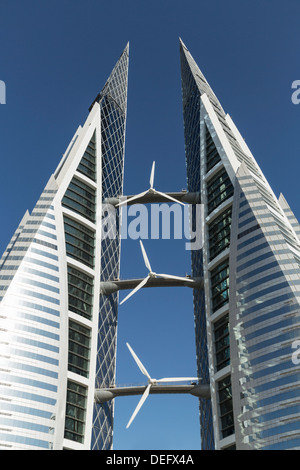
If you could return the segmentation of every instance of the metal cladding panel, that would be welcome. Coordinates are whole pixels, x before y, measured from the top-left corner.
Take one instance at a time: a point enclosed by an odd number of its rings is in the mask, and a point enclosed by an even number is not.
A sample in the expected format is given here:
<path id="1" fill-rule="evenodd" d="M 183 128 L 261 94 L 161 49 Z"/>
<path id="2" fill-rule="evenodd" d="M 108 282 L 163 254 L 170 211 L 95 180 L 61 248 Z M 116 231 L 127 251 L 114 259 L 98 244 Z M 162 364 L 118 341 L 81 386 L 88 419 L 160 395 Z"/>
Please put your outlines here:
<path id="1" fill-rule="evenodd" d="M 0 449 L 33 449 L 37 450 L 53 448 L 53 432 L 57 407 L 59 380 L 60 338 L 60 281 L 58 251 L 56 236 L 56 222 L 52 202 L 57 189 L 50 189 L 48 184 L 31 216 L 27 215 L 24 225 L 19 230 L 6 251 L 0 271 L 0 290 L 1 294 L 0 311 L 1 324 L 0 335 L 0 400 L 1 404 L 0 425 Z"/>
<path id="2" fill-rule="evenodd" d="M 230 269 L 232 274 L 230 281 L 231 290 L 230 313 L 233 398 L 236 423 L 236 433 L 238 449 L 285 449 L 296 448 L 300 446 L 297 423 L 299 418 L 299 409 L 296 398 L 299 392 L 299 366 L 292 361 L 293 348 L 292 344 L 300 335 L 299 291 L 300 285 L 299 242 L 281 211 L 274 212 L 268 207 L 253 178 L 244 167 L 238 173 L 239 187 L 233 212 L 231 239 Z"/>

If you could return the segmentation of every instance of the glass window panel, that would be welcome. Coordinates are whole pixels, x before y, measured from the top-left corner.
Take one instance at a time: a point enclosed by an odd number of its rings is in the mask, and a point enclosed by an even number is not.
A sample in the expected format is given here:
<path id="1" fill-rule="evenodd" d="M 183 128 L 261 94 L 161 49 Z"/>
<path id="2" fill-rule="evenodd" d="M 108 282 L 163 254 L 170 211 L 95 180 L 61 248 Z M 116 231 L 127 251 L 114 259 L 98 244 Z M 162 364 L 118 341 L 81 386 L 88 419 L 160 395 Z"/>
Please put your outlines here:
<path id="1" fill-rule="evenodd" d="M 216 367 L 217 371 L 230 364 L 230 352 L 229 329 L 229 319 L 228 314 L 222 318 L 215 323 L 214 326 L 215 350 Z"/>
<path id="2" fill-rule="evenodd" d="M 217 150 L 210 134 L 207 128 L 206 129 L 206 169 L 207 173 L 211 169 L 221 160 L 219 154 Z"/>
<path id="3" fill-rule="evenodd" d="M 90 342 L 90 329 L 87 328 L 71 320 L 70 319 L 69 326 L 69 364 L 68 369 L 71 371 L 83 376 L 88 377 L 89 369 Z"/>
<path id="4" fill-rule="evenodd" d="M 229 265 L 228 259 L 219 265 L 211 271 L 211 293 L 213 312 L 215 312 L 219 308 L 229 301 Z"/>
<path id="5" fill-rule="evenodd" d="M 225 438 L 234 433 L 234 428 L 233 409 L 232 402 L 231 381 L 231 377 L 227 375 L 227 377 L 218 382 L 218 397 L 220 414 L 221 432 L 221 438 Z"/>
<path id="6" fill-rule="evenodd" d="M 67 255 L 72 257 L 86 264 L 90 267 L 94 267 L 94 260 L 95 238 L 94 232 L 89 229 L 83 225 L 65 216 L 64 221 L 66 243 Z"/>
<path id="7" fill-rule="evenodd" d="M 68 280 L 69 302 L 69 310 L 70 310 L 89 319 L 90 319 L 92 314 L 93 298 L 93 278 L 82 272 L 68 265 Z"/>
<path id="8" fill-rule="evenodd" d="M 76 212 L 90 220 L 90 221 L 95 222 L 95 206 L 96 190 L 85 183 L 74 177 L 71 182 L 66 192 L 62 201 L 62 205 Z"/>
<path id="9" fill-rule="evenodd" d="M 231 216 L 232 207 L 228 209 L 210 223 L 209 228 L 209 239 L 210 259 L 212 259 L 225 249 L 230 245 Z"/>
<path id="10" fill-rule="evenodd" d="M 207 193 L 208 213 L 210 213 L 224 201 L 233 195 L 234 190 L 227 172 L 223 169 L 207 183 Z"/>
<path id="11" fill-rule="evenodd" d="M 82 443 L 84 442 L 85 421 L 86 413 L 87 392 L 86 388 L 69 380 L 67 386 L 67 402 L 66 407 L 65 430 L 65 438 L 76 441 Z"/>

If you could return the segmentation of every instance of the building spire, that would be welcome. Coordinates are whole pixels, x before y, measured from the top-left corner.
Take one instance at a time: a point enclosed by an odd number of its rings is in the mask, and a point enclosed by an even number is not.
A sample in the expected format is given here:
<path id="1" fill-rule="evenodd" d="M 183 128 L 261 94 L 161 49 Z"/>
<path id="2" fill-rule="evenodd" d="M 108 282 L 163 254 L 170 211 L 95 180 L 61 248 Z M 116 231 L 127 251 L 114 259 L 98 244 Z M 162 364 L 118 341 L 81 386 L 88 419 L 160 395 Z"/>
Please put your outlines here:
<path id="1" fill-rule="evenodd" d="M 191 74 L 201 95 L 206 94 L 212 103 L 216 105 L 220 109 L 224 112 L 224 111 L 219 101 L 213 91 L 211 87 L 192 56 L 188 49 L 184 43 L 181 38 L 179 38 L 180 44 L 181 73 L 182 79 L 182 83 L 183 89 L 186 88 L 190 75 Z"/>
<path id="2" fill-rule="evenodd" d="M 90 112 L 96 101 L 97 102 L 100 102 L 105 95 L 109 95 L 116 103 L 121 109 L 123 113 L 126 113 L 127 99 L 128 74 L 129 56 L 129 42 L 128 42 L 119 59 L 113 69 L 110 75 L 100 93 L 96 97 L 89 108 Z"/>

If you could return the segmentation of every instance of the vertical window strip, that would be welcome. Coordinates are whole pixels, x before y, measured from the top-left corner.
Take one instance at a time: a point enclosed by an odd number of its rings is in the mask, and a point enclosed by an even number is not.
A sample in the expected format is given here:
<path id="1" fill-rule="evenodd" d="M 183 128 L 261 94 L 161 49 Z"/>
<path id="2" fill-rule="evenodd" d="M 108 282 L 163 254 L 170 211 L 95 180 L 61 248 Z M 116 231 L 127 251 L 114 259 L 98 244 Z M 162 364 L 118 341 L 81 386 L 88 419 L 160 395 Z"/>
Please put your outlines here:
<path id="1" fill-rule="evenodd" d="M 69 323 L 69 349 L 68 370 L 75 373 L 88 378 L 89 374 L 90 345 L 91 336 L 91 332 L 89 328 L 83 326 L 74 321 L 70 320 Z"/>
<path id="2" fill-rule="evenodd" d="M 68 379 L 67 386 L 66 415 L 65 422 L 65 429 L 64 438 L 80 443 L 84 443 L 85 425 L 86 414 L 87 398 L 87 388 L 72 381 Z"/>

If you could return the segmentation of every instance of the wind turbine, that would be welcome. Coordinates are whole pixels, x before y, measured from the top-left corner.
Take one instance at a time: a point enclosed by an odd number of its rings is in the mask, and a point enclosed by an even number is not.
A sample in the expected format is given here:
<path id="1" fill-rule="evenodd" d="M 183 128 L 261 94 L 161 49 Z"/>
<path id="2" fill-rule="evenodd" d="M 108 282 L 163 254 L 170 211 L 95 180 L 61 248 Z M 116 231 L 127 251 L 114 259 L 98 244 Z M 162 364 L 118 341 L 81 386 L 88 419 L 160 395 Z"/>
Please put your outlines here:
<path id="1" fill-rule="evenodd" d="M 152 167 L 150 177 L 150 187 L 149 189 L 130 198 L 123 201 L 116 205 L 116 207 L 119 207 L 128 203 L 129 202 L 142 197 L 149 193 L 156 194 L 163 196 L 163 197 L 179 204 L 184 205 L 181 201 L 179 201 L 172 197 L 162 192 L 158 191 L 153 187 L 154 183 L 155 164 L 155 160 L 152 165 Z"/>
<path id="2" fill-rule="evenodd" d="M 181 381 L 199 380 L 198 378 L 192 377 L 171 378 L 167 378 L 157 379 L 152 378 L 140 360 L 131 347 L 127 342 L 126 344 L 139 368 L 144 375 L 148 378 L 148 385 L 145 390 L 141 398 L 130 419 L 126 427 L 128 429 L 134 419 L 141 408 L 143 404 L 147 398 L 150 392 L 151 387 L 156 385 L 158 383 L 176 382 Z"/>
<path id="3" fill-rule="evenodd" d="M 182 277 L 166 274 L 160 274 L 153 272 L 148 258 L 145 249 L 141 240 L 140 239 L 140 244 L 144 260 L 146 266 L 149 271 L 148 276 L 141 281 L 120 303 L 120 305 L 124 303 L 127 300 L 146 284 L 151 278 L 154 278 L 159 277 L 165 279 L 173 279 L 188 282 L 193 282 L 193 280 L 186 277 Z"/>

